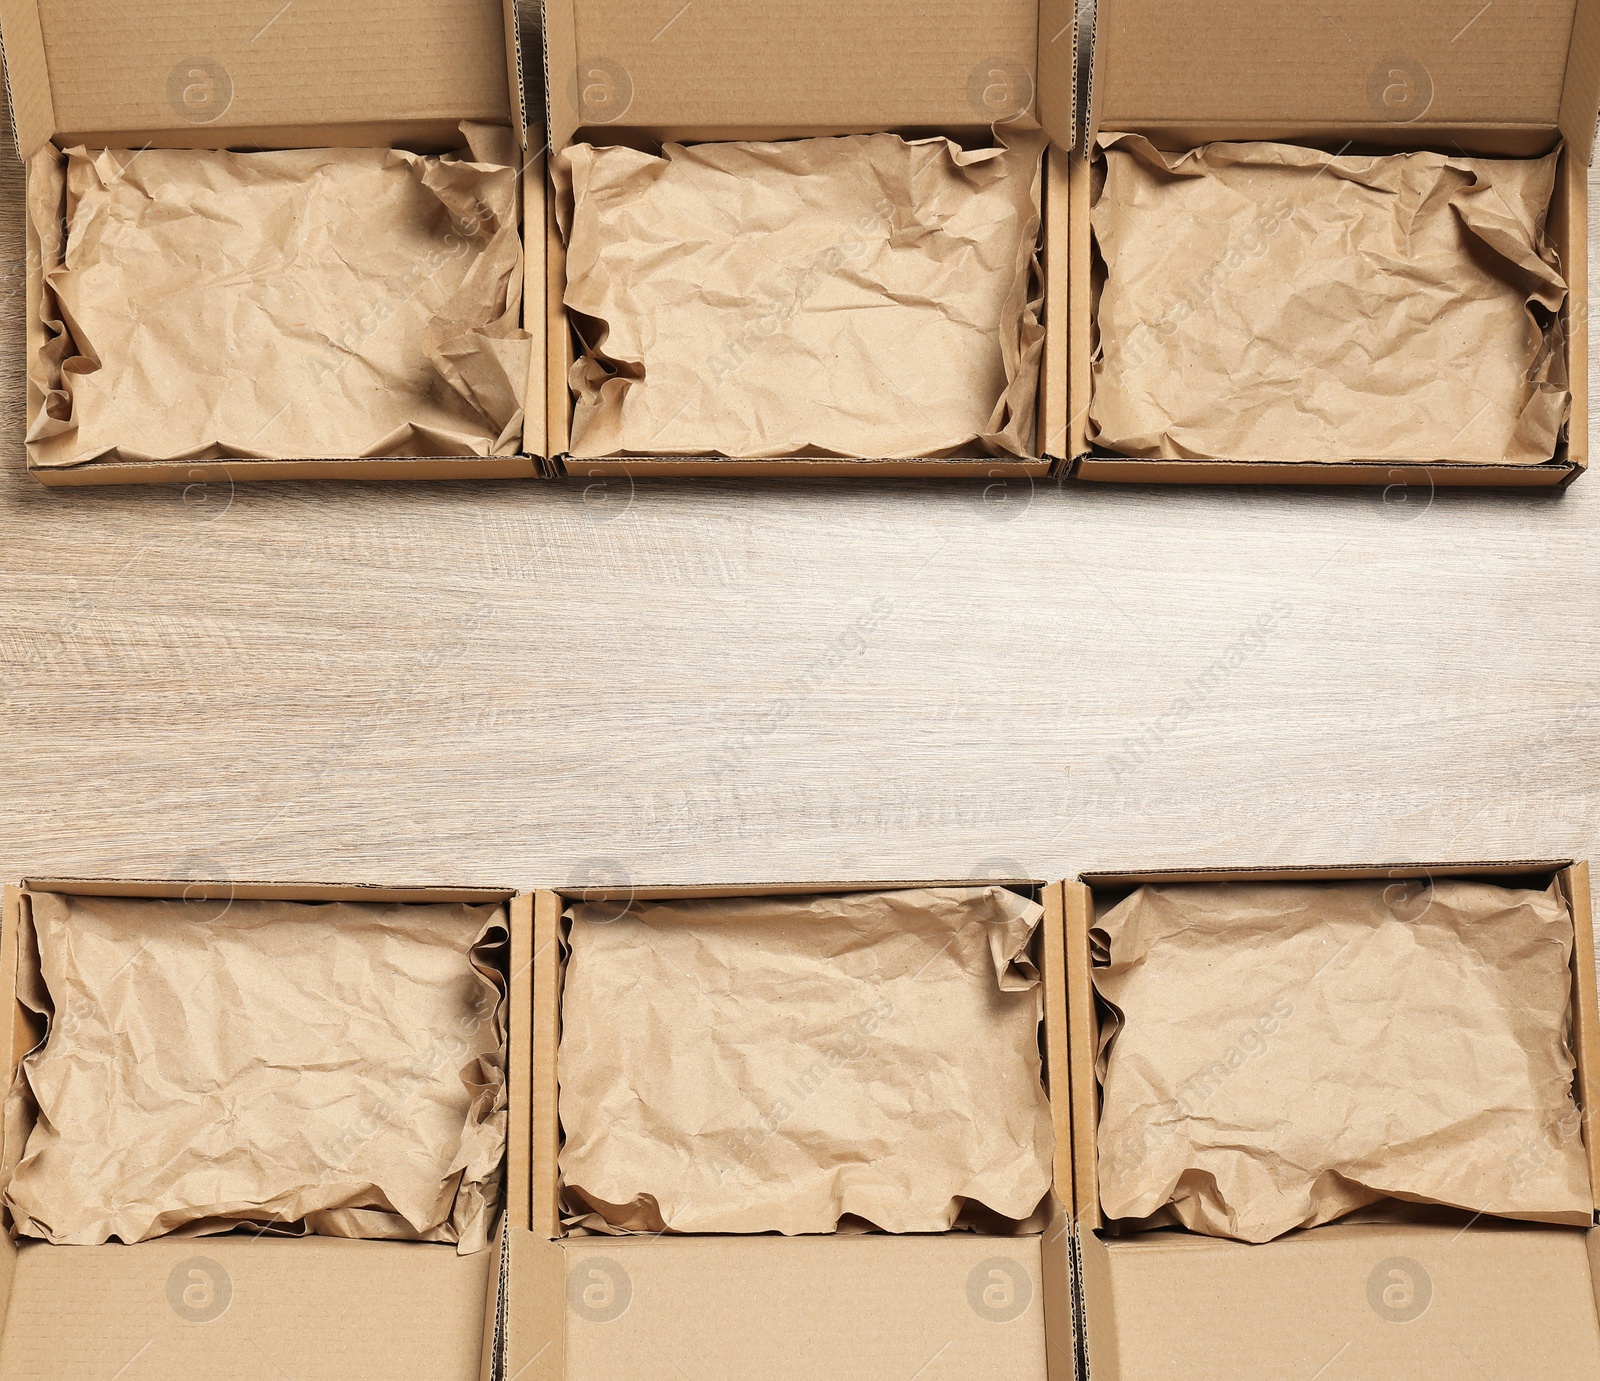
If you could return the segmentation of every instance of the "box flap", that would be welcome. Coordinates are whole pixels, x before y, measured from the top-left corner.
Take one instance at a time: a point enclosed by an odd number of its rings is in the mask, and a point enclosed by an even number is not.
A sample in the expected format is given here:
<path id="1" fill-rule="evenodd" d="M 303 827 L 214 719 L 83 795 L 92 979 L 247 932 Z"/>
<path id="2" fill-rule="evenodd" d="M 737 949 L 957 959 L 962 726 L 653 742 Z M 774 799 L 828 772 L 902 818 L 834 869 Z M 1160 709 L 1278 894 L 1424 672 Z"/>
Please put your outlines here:
<path id="1" fill-rule="evenodd" d="M 209 0 L 164 0 L 84 6 L 76 0 L 7 0 L 2 15 L 15 92 L 33 148 L 46 118 L 63 143 L 91 142 L 114 133 L 179 133 L 178 143 L 218 143 L 218 133 L 379 124 L 446 127 L 464 119 L 513 124 L 521 136 L 520 95 L 509 89 L 517 55 L 507 45 L 509 0 L 325 0 L 313 5 L 250 0 L 220 6 Z M 41 42 L 50 111 L 38 102 L 33 43 Z"/>
<path id="2" fill-rule="evenodd" d="M 1049 106 L 1044 126 L 1067 147 L 1073 138 L 1074 30 L 1072 0 L 860 0 L 844 6 L 829 0 L 694 0 L 645 0 L 625 6 L 601 0 L 548 0 L 545 11 L 549 108 L 553 148 L 565 147 L 578 129 L 604 127 L 650 131 L 654 137 L 784 137 L 847 130 L 908 129 L 969 130 L 1021 115 L 1036 106 Z"/>
<path id="3" fill-rule="evenodd" d="M 1455 0 L 1429 5 L 1396 5 L 1390 0 L 1324 0 L 1286 10 L 1265 0 L 1218 0 L 1197 25 L 1191 7 L 1176 0 L 1100 0 L 1089 113 L 1091 129 L 1144 129 L 1166 125 L 1310 126 L 1415 125 L 1424 144 L 1427 130 L 1487 124 L 1559 129 L 1587 161 L 1600 99 L 1600 19 L 1596 0 L 1524 0 L 1514 5 Z"/>
<path id="4" fill-rule="evenodd" d="M 1258 1247 L 1166 1231 L 1109 1241 L 1091 1237 L 1084 1241 L 1088 1364 L 1091 1381 L 1279 1381 L 1285 1377 L 1405 1377 L 1412 1381 L 1460 1381 L 1464 1377 L 1533 1378 L 1600 1375 L 1600 1333 L 1585 1229 L 1479 1224 L 1465 1230 L 1453 1225 L 1327 1225 Z"/>
<path id="5" fill-rule="evenodd" d="M 519 1381 L 562 1381 L 566 1375 L 567 1277 L 562 1245 L 538 1234 L 511 1226 L 506 1235 L 507 1263 L 503 1377 Z"/>
<path id="6" fill-rule="evenodd" d="M 570 1381 L 653 1381 L 682 1374 L 698 1381 L 800 1381 L 823 1376 L 901 1377 L 945 1381 L 1044 1381 L 1047 1376 L 1040 1238 L 993 1238 L 966 1234 L 902 1237 L 870 1236 L 569 1239 L 561 1245 L 567 1262 L 566 1378 Z"/>
<path id="7" fill-rule="evenodd" d="M 497 1253 L 488 1250 L 462 1258 L 448 1245 L 309 1238 L 290 1240 L 230 1236 L 196 1239 L 162 1239 L 134 1246 L 63 1247 L 31 1242 L 20 1248 L 0 1356 L 0 1373 L 10 1377 L 60 1375 L 207 1381 L 223 1375 L 243 1381 L 279 1381 L 289 1374 L 304 1381 L 340 1381 L 369 1374 L 395 1381 L 478 1381 L 487 1292 Z"/>

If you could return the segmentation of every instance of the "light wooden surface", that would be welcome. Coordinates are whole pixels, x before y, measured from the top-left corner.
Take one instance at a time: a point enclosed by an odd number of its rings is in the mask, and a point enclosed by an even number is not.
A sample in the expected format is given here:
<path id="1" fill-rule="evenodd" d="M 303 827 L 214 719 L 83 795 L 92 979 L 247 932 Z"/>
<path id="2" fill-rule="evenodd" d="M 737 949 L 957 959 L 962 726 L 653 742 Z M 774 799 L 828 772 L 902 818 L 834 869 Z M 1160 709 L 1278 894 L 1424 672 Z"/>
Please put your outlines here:
<path id="1" fill-rule="evenodd" d="M 1087 867 L 1600 854 L 1600 475 L 1557 498 L 1457 493 L 1313 493 L 909 484 L 305 485 L 47 491 L 23 473 L 20 172 L 8 136 L 0 163 L 1 437 L 0 666 L 4 666 L 0 872 L 537 885 L 575 880 L 728 881 L 1072 874 Z"/>

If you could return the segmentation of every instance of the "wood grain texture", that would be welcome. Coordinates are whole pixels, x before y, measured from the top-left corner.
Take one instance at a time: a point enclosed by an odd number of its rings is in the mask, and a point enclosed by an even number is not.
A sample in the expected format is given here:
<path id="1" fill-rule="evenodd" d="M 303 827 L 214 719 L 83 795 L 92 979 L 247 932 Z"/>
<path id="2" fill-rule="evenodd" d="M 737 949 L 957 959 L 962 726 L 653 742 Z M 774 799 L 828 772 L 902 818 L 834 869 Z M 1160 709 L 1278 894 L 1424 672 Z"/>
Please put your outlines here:
<path id="1" fill-rule="evenodd" d="M 24 475 L 20 172 L 8 140 L 0 161 L 0 513 L 0 666 L 4 667 L 0 871 L 518 885 L 605 878 L 660 882 L 1074 874 L 1090 867 L 1600 854 L 1600 477 L 1555 498 L 1455 492 L 1304 493 L 916 483 L 305 484 L 48 491 Z"/>

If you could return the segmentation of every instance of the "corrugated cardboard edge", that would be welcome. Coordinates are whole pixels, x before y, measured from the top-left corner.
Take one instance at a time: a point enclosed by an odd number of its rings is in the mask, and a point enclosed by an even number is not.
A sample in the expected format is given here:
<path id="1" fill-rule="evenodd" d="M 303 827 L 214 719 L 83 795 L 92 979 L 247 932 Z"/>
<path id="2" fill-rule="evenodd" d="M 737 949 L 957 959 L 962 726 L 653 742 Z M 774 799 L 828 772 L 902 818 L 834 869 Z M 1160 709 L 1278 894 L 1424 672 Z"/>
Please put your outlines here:
<path id="1" fill-rule="evenodd" d="M 483 1338 L 480 1354 L 479 1381 L 493 1381 L 504 1371 L 498 1364 L 503 1328 L 506 1267 L 507 1220 L 502 1212 L 499 1225 L 490 1242 L 490 1248 L 495 1260 L 495 1268 L 490 1272 L 485 1297 L 485 1312 Z"/>
<path id="2" fill-rule="evenodd" d="M 1094 922 L 1094 887 L 1131 887 L 1144 882 L 1296 881 L 1431 878 L 1459 876 L 1514 877 L 1520 875 L 1554 873 L 1572 911 L 1575 939 L 1573 961 L 1575 1000 L 1573 1036 L 1582 1124 L 1595 1198 L 1600 1202 L 1600 1161 L 1592 1119 L 1600 1108 L 1600 1002 L 1597 995 L 1588 863 L 1568 860 L 1495 860 L 1478 863 L 1419 863 L 1167 869 L 1085 873 L 1063 885 L 1066 942 L 1076 1214 L 1075 1240 L 1079 1288 L 1079 1340 L 1082 1377 L 1113 1381 L 1122 1376 L 1115 1331 L 1110 1321 L 1115 1309 L 1106 1246 L 1094 1234 L 1104 1223 L 1099 1207 L 1097 1157 L 1098 1091 L 1095 1074 L 1099 1037 L 1088 934 Z M 1600 1231 L 1590 1230 L 1586 1237 L 1597 1312 L 1600 1316 Z"/>
<path id="3" fill-rule="evenodd" d="M 514 127 L 522 151 L 526 154 L 530 148 L 523 59 L 521 46 L 517 0 L 502 0 L 508 83 Z"/>
<path id="4" fill-rule="evenodd" d="M 11 114 L 18 153 L 24 161 L 51 139 L 55 131 L 55 115 L 47 68 L 40 20 L 35 0 L 0 0 L 0 56 L 3 60 L 7 101 Z"/>
<path id="5" fill-rule="evenodd" d="M 1078 151 L 1085 159 L 1091 156 L 1098 131 L 1099 119 L 1097 97 L 1103 61 L 1100 49 L 1098 32 L 1103 10 L 1115 0 L 1096 0 L 1092 6 L 1089 30 L 1089 46 L 1083 116 L 1080 126 L 1082 136 Z"/>
<path id="6" fill-rule="evenodd" d="M 1592 159 L 1597 123 L 1600 119 L 1600 0 L 1577 0 L 1572 31 L 1569 43 L 1558 122 L 1560 129 L 1581 163 L 1587 166 Z"/>
<path id="7" fill-rule="evenodd" d="M 570 143 L 578 127 L 578 112 L 574 106 L 575 90 L 569 93 L 564 81 L 560 92 L 555 91 L 555 74 L 577 76 L 576 19 L 573 0 L 541 0 L 541 24 L 544 37 L 546 117 L 550 130 L 552 152 L 560 151 Z"/>

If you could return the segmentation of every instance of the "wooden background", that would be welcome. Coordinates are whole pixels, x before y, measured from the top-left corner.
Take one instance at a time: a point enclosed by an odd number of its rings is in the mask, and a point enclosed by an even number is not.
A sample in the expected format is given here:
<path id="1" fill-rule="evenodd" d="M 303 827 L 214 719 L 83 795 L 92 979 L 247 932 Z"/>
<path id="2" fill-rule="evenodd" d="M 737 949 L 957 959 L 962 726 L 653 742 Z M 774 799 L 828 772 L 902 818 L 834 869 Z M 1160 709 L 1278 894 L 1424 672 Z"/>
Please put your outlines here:
<path id="1" fill-rule="evenodd" d="M 1600 476 L 1556 498 L 1440 492 L 1292 492 L 864 483 L 400 484 L 46 490 L 24 474 L 20 173 L 8 135 L 0 159 L 0 515 L 0 665 L 4 668 L 0 872 L 495 884 L 1069 875 L 1090 867 L 1592 855 L 1600 851 Z"/>

